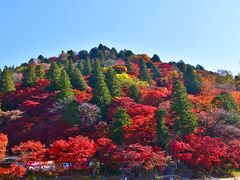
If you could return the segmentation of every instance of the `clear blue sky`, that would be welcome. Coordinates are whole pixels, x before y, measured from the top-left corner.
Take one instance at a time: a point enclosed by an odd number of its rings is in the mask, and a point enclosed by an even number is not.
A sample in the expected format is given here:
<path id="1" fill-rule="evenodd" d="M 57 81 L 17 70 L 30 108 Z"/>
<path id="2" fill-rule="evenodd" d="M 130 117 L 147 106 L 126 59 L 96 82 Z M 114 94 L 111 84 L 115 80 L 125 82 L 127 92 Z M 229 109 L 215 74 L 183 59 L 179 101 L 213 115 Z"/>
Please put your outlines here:
<path id="1" fill-rule="evenodd" d="M 84 49 L 91 50 L 89 49 L 101 43 L 110 47 L 114 46 L 118 50 L 126 48 L 131 50 L 135 53 L 146 53 L 150 55 L 157 53 L 163 61 L 175 61 L 182 60 L 193 65 L 200 64 L 210 70 L 224 69 L 228 69 L 235 73 L 240 72 L 240 0 L 37 0 L 0 0 L 0 67 L 7 65 L 19 65 L 23 62 L 27 61 L 32 57 L 36 57 L 40 54 L 47 57 L 59 54 L 61 50 L 67 50 L 72 49 L 76 51 Z"/>

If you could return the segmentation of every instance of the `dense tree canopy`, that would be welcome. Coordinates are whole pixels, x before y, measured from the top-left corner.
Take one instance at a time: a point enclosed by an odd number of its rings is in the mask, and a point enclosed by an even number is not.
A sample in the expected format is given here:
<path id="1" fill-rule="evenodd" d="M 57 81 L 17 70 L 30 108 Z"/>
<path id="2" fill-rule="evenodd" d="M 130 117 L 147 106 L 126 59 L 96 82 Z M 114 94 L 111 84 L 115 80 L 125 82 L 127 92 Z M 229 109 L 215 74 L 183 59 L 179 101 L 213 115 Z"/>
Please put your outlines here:
<path id="1" fill-rule="evenodd" d="M 89 51 L 84 50 L 77 52 L 73 50 L 62 52 L 59 56 L 32 58 L 29 63 L 23 63 L 17 67 L 5 67 L 0 73 L 1 90 L 0 95 L 0 179 L 32 179 L 28 176 L 54 176 L 61 178 L 61 176 L 77 174 L 81 177 L 93 174 L 107 175 L 134 174 L 135 178 L 139 177 L 145 179 L 155 173 L 162 174 L 168 174 L 168 169 L 174 169 L 174 174 L 182 176 L 189 174 L 190 178 L 198 178 L 202 179 L 206 176 L 224 176 L 235 173 L 240 166 L 240 117 L 239 113 L 240 97 L 240 92 L 237 86 L 240 78 L 236 75 L 235 80 L 229 71 L 210 72 L 199 66 L 194 67 L 181 61 L 165 63 L 156 55 L 151 58 L 146 54 L 139 54 L 135 55 L 129 50 L 117 50 L 101 44 Z M 5 165 L 11 155 L 17 156 L 16 163 Z M 52 170 L 42 171 L 46 167 L 53 167 Z M 170 168 L 173 164 L 178 166 Z"/>

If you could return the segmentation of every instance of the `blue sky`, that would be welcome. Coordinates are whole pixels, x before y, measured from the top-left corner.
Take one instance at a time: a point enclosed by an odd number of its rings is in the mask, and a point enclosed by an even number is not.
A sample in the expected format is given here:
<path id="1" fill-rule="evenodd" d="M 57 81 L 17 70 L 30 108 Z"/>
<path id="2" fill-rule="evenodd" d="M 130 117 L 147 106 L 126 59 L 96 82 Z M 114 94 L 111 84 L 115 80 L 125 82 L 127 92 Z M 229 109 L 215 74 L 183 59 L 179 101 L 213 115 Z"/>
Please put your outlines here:
<path id="1" fill-rule="evenodd" d="M 146 53 L 150 55 L 157 53 L 163 61 L 177 61 L 182 59 L 186 62 L 194 65 L 201 64 L 207 69 L 214 71 L 218 69 L 228 69 L 235 73 L 240 72 L 240 0 L 120 0 L 41 0 L 37 1 L 29 0 L 0 0 L 0 67 L 7 65 L 19 65 L 23 62 L 27 61 L 32 57 L 36 57 L 40 54 L 47 57 L 57 55 L 63 50 L 67 50 L 72 49 L 76 51 L 84 49 L 89 50 L 100 43 L 118 49 L 130 49 L 135 53 Z"/>

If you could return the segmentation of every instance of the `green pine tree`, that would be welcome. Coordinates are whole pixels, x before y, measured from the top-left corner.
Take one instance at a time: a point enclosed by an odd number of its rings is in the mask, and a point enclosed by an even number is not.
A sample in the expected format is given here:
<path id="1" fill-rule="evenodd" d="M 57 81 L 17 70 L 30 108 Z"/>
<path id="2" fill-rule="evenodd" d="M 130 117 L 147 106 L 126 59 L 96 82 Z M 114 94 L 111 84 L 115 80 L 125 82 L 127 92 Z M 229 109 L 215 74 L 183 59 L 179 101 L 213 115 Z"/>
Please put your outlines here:
<path id="1" fill-rule="evenodd" d="M 132 100 L 133 98 L 135 102 L 139 103 L 140 101 L 140 91 L 139 87 L 135 84 L 131 85 L 128 89 L 128 94 L 130 98 L 131 96 Z"/>
<path id="2" fill-rule="evenodd" d="M 7 93 L 8 93 L 12 92 L 16 90 L 15 87 L 13 76 L 13 74 L 12 70 L 8 69 L 10 68 L 5 67 L 1 75 L 1 88 L 2 92 Z"/>
<path id="3" fill-rule="evenodd" d="M 112 66 L 109 66 L 106 72 L 106 82 L 109 90 L 112 97 L 116 97 L 120 96 L 120 94 L 121 90 L 119 81 L 116 76 L 116 73 Z"/>
<path id="4" fill-rule="evenodd" d="M 84 73 L 84 69 L 83 62 L 82 60 L 79 60 L 77 66 L 81 73 L 83 74 Z"/>
<path id="5" fill-rule="evenodd" d="M 153 62 L 161 62 L 161 61 L 158 55 L 156 54 L 155 53 L 151 59 Z"/>
<path id="6" fill-rule="evenodd" d="M 165 148 L 167 144 L 169 141 L 168 129 L 167 128 L 165 119 L 166 115 L 166 110 L 164 109 L 159 109 L 155 111 L 155 116 L 157 127 L 157 133 L 158 143 L 161 147 Z"/>
<path id="7" fill-rule="evenodd" d="M 95 64 L 92 65 L 92 71 L 90 77 L 88 78 L 88 82 L 89 86 L 92 86 L 90 87 L 95 88 L 96 83 L 99 72 L 103 73 L 102 72 L 102 68 L 101 65 L 100 60 L 98 60 L 94 62 L 91 62 Z M 104 78 L 105 80 L 105 75 Z"/>
<path id="8" fill-rule="evenodd" d="M 139 78 L 150 83 L 151 83 L 151 80 L 149 76 L 146 64 L 144 60 L 142 58 L 139 62 L 140 70 L 140 74 Z"/>
<path id="9" fill-rule="evenodd" d="M 124 137 L 123 126 L 128 125 L 132 124 L 131 123 L 130 117 L 127 112 L 126 109 L 119 107 L 119 109 L 118 107 L 114 113 L 113 118 L 113 123 L 110 129 L 112 141 L 113 140 L 116 144 L 121 145 L 124 139 Z"/>
<path id="10" fill-rule="evenodd" d="M 69 77 L 70 75 L 70 78 L 73 72 L 74 68 L 74 67 L 73 63 L 70 59 L 67 65 L 66 70 L 66 71 Z"/>
<path id="11" fill-rule="evenodd" d="M 45 72 L 42 67 L 41 65 L 37 65 L 35 69 L 35 73 L 38 78 L 44 78 L 45 76 Z"/>
<path id="12" fill-rule="evenodd" d="M 84 69 L 83 72 L 84 70 L 84 75 L 91 75 L 92 67 L 91 60 L 88 58 L 87 58 L 84 65 Z"/>
<path id="13" fill-rule="evenodd" d="M 78 123 L 79 117 L 79 109 L 78 111 L 79 104 L 75 101 L 70 102 L 68 105 L 67 104 L 64 108 L 63 115 L 62 113 L 63 121 L 72 126 L 73 125 Z"/>
<path id="14" fill-rule="evenodd" d="M 87 87 L 87 84 L 82 74 L 78 68 L 75 68 L 72 73 L 71 78 L 71 83 L 74 89 L 78 89 L 82 91 L 86 91 Z"/>
<path id="15" fill-rule="evenodd" d="M 1 85 L 2 79 L 1 81 L 2 75 L 2 69 L 0 67 L 0 92 L 1 90 Z"/>
<path id="16" fill-rule="evenodd" d="M 1 67 L 0 70 L 0 78 L 1 80 L 2 71 Z"/>
<path id="17" fill-rule="evenodd" d="M 186 70 L 184 74 L 184 83 L 188 93 L 191 94 L 199 94 L 201 92 L 203 84 L 202 80 L 195 71 L 192 67 L 188 66 L 187 65 Z"/>
<path id="18" fill-rule="evenodd" d="M 174 123 L 174 131 L 181 135 L 186 135 L 194 131 L 194 130 L 198 125 L 198 123 L 196 115 L 192 112 L 191 107 L 192 109 L 192 105 L 188 98 L 187 94 L 186 89 L 183 84 L 179 81 L 175 81 L 173 85 L 172 93 L 171 98 L 172 98 L 171 105 L 171 111 L 175 120 Z"/>
<path id="19" fill-rule="evenodd" d="M 63 67 L 67 68 L 70 62 L 69 60 L 64 58 L 65 59 L 59 59 L 57 62 L 57 63 L 60 68 L 65 68 Z"/>
<path id="20" fill-rule="evenodd" d="M 180 61 L 176 63 L 176 65 L 180 72 L 181 71 L 183 73 L 185 73 L 187 66 L 184 61 L 180 60 Z"/>
<path id="21" fill-rule="evenodd" d="M 107 107 L 111 104 L 112 100 L 110 93 L 105 81 L 105 77 L 101 70 L 100 63 L 99 61 L 96 61 L 95 66 L 94 73 L 93 71 L 94 77 L 93 75 L 94 83 L 94 88 L 93 93 L 92 102 L 102 109 L 102 111 L 105 111 Z"/>
<path id="22" fill-rule="evenodd" d="M 127 71 L 129 74 L 133 74 L 134 73 L 134 69 L 130 58 L 128 57 L 126 60 L 125 66 L 127 67 Z"/>
<path id="23" fill-rule="evenodd" d="M 24 86 L 29 87 L 27 86 L 32 86 L 36 84 L 38 80 L 38 78 L 35 73 L 35 70 L 33 66 L 29 65 L 25 71 L 24 73 L 23 84 Z"/>
<path id="24" fill-rule="evenodd" d="M 72 98 L 74 95 L 74 93 L 73 93 L 71 84 L 70 79 L 68 75 L 64 69 L 63 70 L 62 68 L 61 73 L 59 80 L 59 88 L 60 92 L 58 96 L 60 98 Z"/>
<path id="25" fill-rule="evenodd" d="M 51 83 L 50 90 L 58 90 L 59 88 L 59 80 L 61 73 L 61 67 L 60 69 L 56 62 L 53 62 L 50 67 L 46 74 L 48 79 L 49 79 Z"/>
<path id="26" fill-rule="evenodd" d="M 161 76 L 160 71 L 159 70 L 156 66 L 155 64 L 151 63 L 151 66 L 152 76 L 154 79 L 162 77 Z"/>

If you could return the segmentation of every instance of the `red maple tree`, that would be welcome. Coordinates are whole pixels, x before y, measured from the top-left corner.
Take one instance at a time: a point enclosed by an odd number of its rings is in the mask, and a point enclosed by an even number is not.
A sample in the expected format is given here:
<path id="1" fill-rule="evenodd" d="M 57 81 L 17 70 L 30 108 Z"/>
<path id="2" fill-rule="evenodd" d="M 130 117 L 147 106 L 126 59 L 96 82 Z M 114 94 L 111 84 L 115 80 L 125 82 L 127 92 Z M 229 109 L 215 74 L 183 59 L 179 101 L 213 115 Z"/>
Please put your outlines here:
<path id="1" fill-rule="evenodd" d="M 46 150 L 45 145 L 44 146 L 41 142 L 37 141 L 29 140 L 31 141 L 25 141 L 27 142 L 20 143 L 20 145 L 13 147 L 12 150 L 13 153 L 20 156 L 22 162 L 27 163 L 35 162 L 36 161 L 40 161 L 44 159 Z"/>
<path id="2" fill-rule="evenodd" d="M 0 134 L 0 160 L 5 157 L 6 149 L 8 143 L 8 139 L 6 135 L 1 133 Z"/>
<path id="3" fill-rule="evenodd" d="M 59 164 L 67 162 L 72 163 L 74 168 L 81 168 L 81 164 L 88 162 L 94 155 L 96 151 L 96 146 L 94 142 L 88 138 L 83 136 L 77 136 L 75 137 L 69 137 L 68 140 L 60 140 L 56 141 L 53 143 L 48 151 L 50 158 L 56 162 L 56 164 Z"/>
<path id="4" fill-rule="evenodd" d="M 185 141 L 176 141 L 172 142 L 172 153 L 174 157 L 181 160 L 185 162 L 193 167 L 205 168 L 209 170 L 210 170 L 214 167 L 220 167 L 222 166 L 227 155 L 227 146 L 220 139 L 216 138 L 212 138 L 208 136 L 202 136 L 194 134 L 189 134 L 185 139 Z"/>

